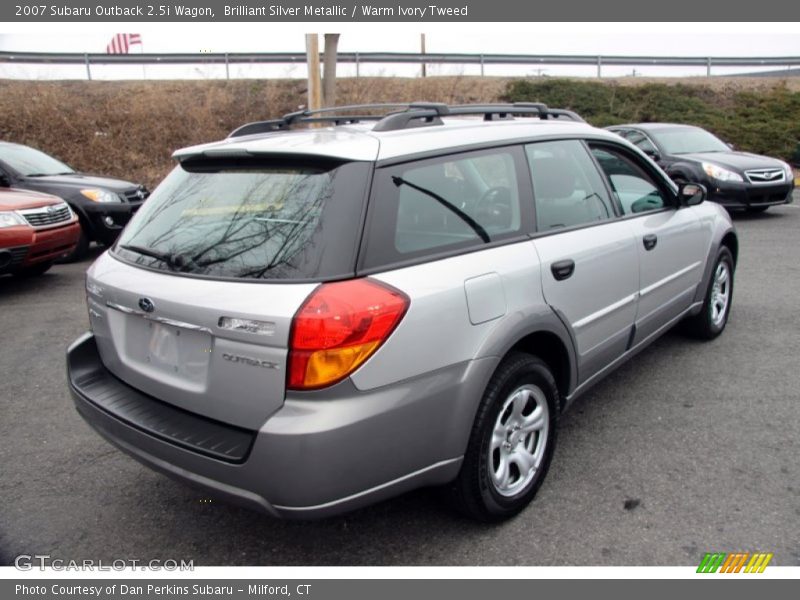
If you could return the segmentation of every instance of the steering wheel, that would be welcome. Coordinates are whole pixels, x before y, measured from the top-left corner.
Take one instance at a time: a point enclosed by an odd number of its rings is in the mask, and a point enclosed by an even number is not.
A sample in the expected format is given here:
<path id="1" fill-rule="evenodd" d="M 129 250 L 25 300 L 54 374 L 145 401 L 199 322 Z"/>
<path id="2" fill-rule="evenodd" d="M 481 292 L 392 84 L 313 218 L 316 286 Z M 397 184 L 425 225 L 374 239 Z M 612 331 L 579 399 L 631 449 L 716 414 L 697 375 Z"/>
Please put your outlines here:
<path id="1" fill-rule="evenodd" d="M 486 190 L 479 200 L 475 203 L 475 209 L 476 213 L 482 209 L 486 203 L 497 203 L 502 201 L 506 205 L 510 206 L 510 198 L 511 196 L 509 188 L 504 186 L 493 186 Z"/>

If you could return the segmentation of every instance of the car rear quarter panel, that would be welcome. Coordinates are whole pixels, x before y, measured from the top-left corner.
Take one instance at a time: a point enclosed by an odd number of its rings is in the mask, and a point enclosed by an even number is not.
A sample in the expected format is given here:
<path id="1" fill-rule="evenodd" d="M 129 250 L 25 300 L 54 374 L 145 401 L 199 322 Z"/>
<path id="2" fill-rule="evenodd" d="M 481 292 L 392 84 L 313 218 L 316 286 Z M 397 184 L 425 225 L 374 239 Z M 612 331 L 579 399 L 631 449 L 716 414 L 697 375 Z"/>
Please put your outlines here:
<path id="1" fill-rule="evenodd" d="M 532 305 L 545 306 L 541 294 L 538 258 L 530 240 L 381 273 L 372 277 L 404 291 L 410 297 L 410 307 L 397 329 L 380 349 L 352 378 L 357 388 L 365 390 L 412 378 L 427 372 L 480 357 L 482 350 L 494 331 L 504 322 L 517 320 Z M 496 298 L 488 306 L 486 299 L 490 295 Z"/>
<path id="2" fill-rule="evenodd" d="M 544 330 L 557 335 L 570 350 L 570 359 L 574 362 L 572 346 L 567 330 L 542 297 L 539 259 L 531 240 L 385 272 L 371 276 L 404 291 L 410 297 L 410 307 L 402 322 L 383 346 L 352 377 L 353 384 L 361 391 L 371 390 L 472 361 L 491 361 L 493 368 L 466 370 L 464 376 L 473 378 L 467 384 L 473 391 L 458 408 L 458 414 L 451 415 L 450 431 L 457 432 L 453 447 L 463 452 L 475 411 L 493 371 L 507 352 L 528 334 Z"/>

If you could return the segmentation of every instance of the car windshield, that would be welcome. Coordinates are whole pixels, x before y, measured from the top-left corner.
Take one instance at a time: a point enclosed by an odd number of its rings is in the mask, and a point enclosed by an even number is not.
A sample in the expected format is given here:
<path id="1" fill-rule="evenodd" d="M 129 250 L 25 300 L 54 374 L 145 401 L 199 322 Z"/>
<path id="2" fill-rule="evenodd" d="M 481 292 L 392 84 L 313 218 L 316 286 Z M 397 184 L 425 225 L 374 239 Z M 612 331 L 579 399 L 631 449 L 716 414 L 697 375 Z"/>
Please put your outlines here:
<path id="1" fill-rule="evenodd" d="M 723 142 L 712 134 L 702 129 L 689 127 L 651 131 L 647 132 L 660 144 L 666 154 L 680 154 L 714 152 L 730 152 L 730 148 Z"/>
<path id="2" fill-rule="evenodd" d="M 0 146 L 0 159 L 22 176 L 28 177 L 74 173 L 74 170 L 64 163 L 36 149 L 21 145 L 9 144 Z"/>
<path id="3" fill-rule="evenodd" d="M 146 267 L 198 276 L 255 279 L 311 279 L 349 275 L 354 271 L 356 246 L 369 167 L 363 163 L 328 164 L 251 162 L 223 165 L 207 163 L 177 167 L 158 187 L 119 238 L 115 253 L 123 259 Z"/>

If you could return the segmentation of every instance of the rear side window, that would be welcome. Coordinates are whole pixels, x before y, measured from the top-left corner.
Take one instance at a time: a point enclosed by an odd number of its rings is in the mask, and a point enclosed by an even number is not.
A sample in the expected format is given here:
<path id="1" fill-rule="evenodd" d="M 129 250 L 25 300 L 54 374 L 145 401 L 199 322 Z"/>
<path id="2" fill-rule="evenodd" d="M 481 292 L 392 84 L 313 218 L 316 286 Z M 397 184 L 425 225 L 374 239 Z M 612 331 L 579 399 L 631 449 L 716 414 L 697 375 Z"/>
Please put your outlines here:
<path id="1" fill-rule="evenodd" d="M 357 241 L 370 167 L 367 163 L 332 164 L 309 161 L 262 161 L 225 162 L 197 161 L 178 166 L 154 192 L 120 237 L 114 251 L 123 259 L 146 267 L 198 276 L 247 279 L 294 280 L 323 279 L 350 275 L 354 272 Z"/>
<path id="2" fill-rule="evenodd" d="M 368 268 L 451 251 L 466 249 L 513 238 L 525 233 L 530 222 L 529 199 L 523 202 L 521 198 L 529 194 L 529 188 L 520 187 L 524 166 L 519 148 L 500 148 L 390 166 L 376 170 L 370 214 L 364 266 Z"/>
<path id="3" fill-rule="evenodd" d="M 601 176 L 584 145 L 577 139 L 529 144 L 526 149 L 532 175 L 536 210 L 537 229 L 542 232 L 600 222 L 613 218 L 615 213 Z"/>

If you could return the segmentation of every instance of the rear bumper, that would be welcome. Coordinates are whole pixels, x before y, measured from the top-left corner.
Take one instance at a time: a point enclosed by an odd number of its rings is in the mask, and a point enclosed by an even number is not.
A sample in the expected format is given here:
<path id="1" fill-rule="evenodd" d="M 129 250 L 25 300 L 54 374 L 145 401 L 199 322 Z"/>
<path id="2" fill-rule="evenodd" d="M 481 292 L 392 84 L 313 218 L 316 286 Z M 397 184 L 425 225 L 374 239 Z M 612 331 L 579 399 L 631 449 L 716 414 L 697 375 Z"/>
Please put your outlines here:
<path id="1" fill-rule="evenodd" d="M 179 440 L 194 429 L 184 421 L 201 418 L 144 395 L 116 379 L 116 402 L 109 403 L 87 372 L 115 379 L 102 365 L 92 334 L 85 334 L 68 349 L 67 364 L 70 389 L 78 412 L 103 437 L 141 462 L 172 477 L 204 489 L 213 496 L 278 516 L 292 518 L 317 518 L 345 512 L 423 486 L 447 483 L 458 474 L 469 428 L 482 388 L 475 383 L 486 379 L 496 366 L 494 358 L 457 365 L 408 381 L 365 392 L 357 390 L 349 380 L 328 389 L 324 400 L 315 392 L 287 398 L 282 408 L 250 432 L 212 421 L 223 447 L 235 431 L 252 440 L 246 453 L 233 461 L 191 446 L 198 440 Z M 158 425 L 158 419 L 143 425 L 138 408 L 127 413 L 118 407 L 137 401 L 146 406 L 164 406 L 176 422 Z"/>

